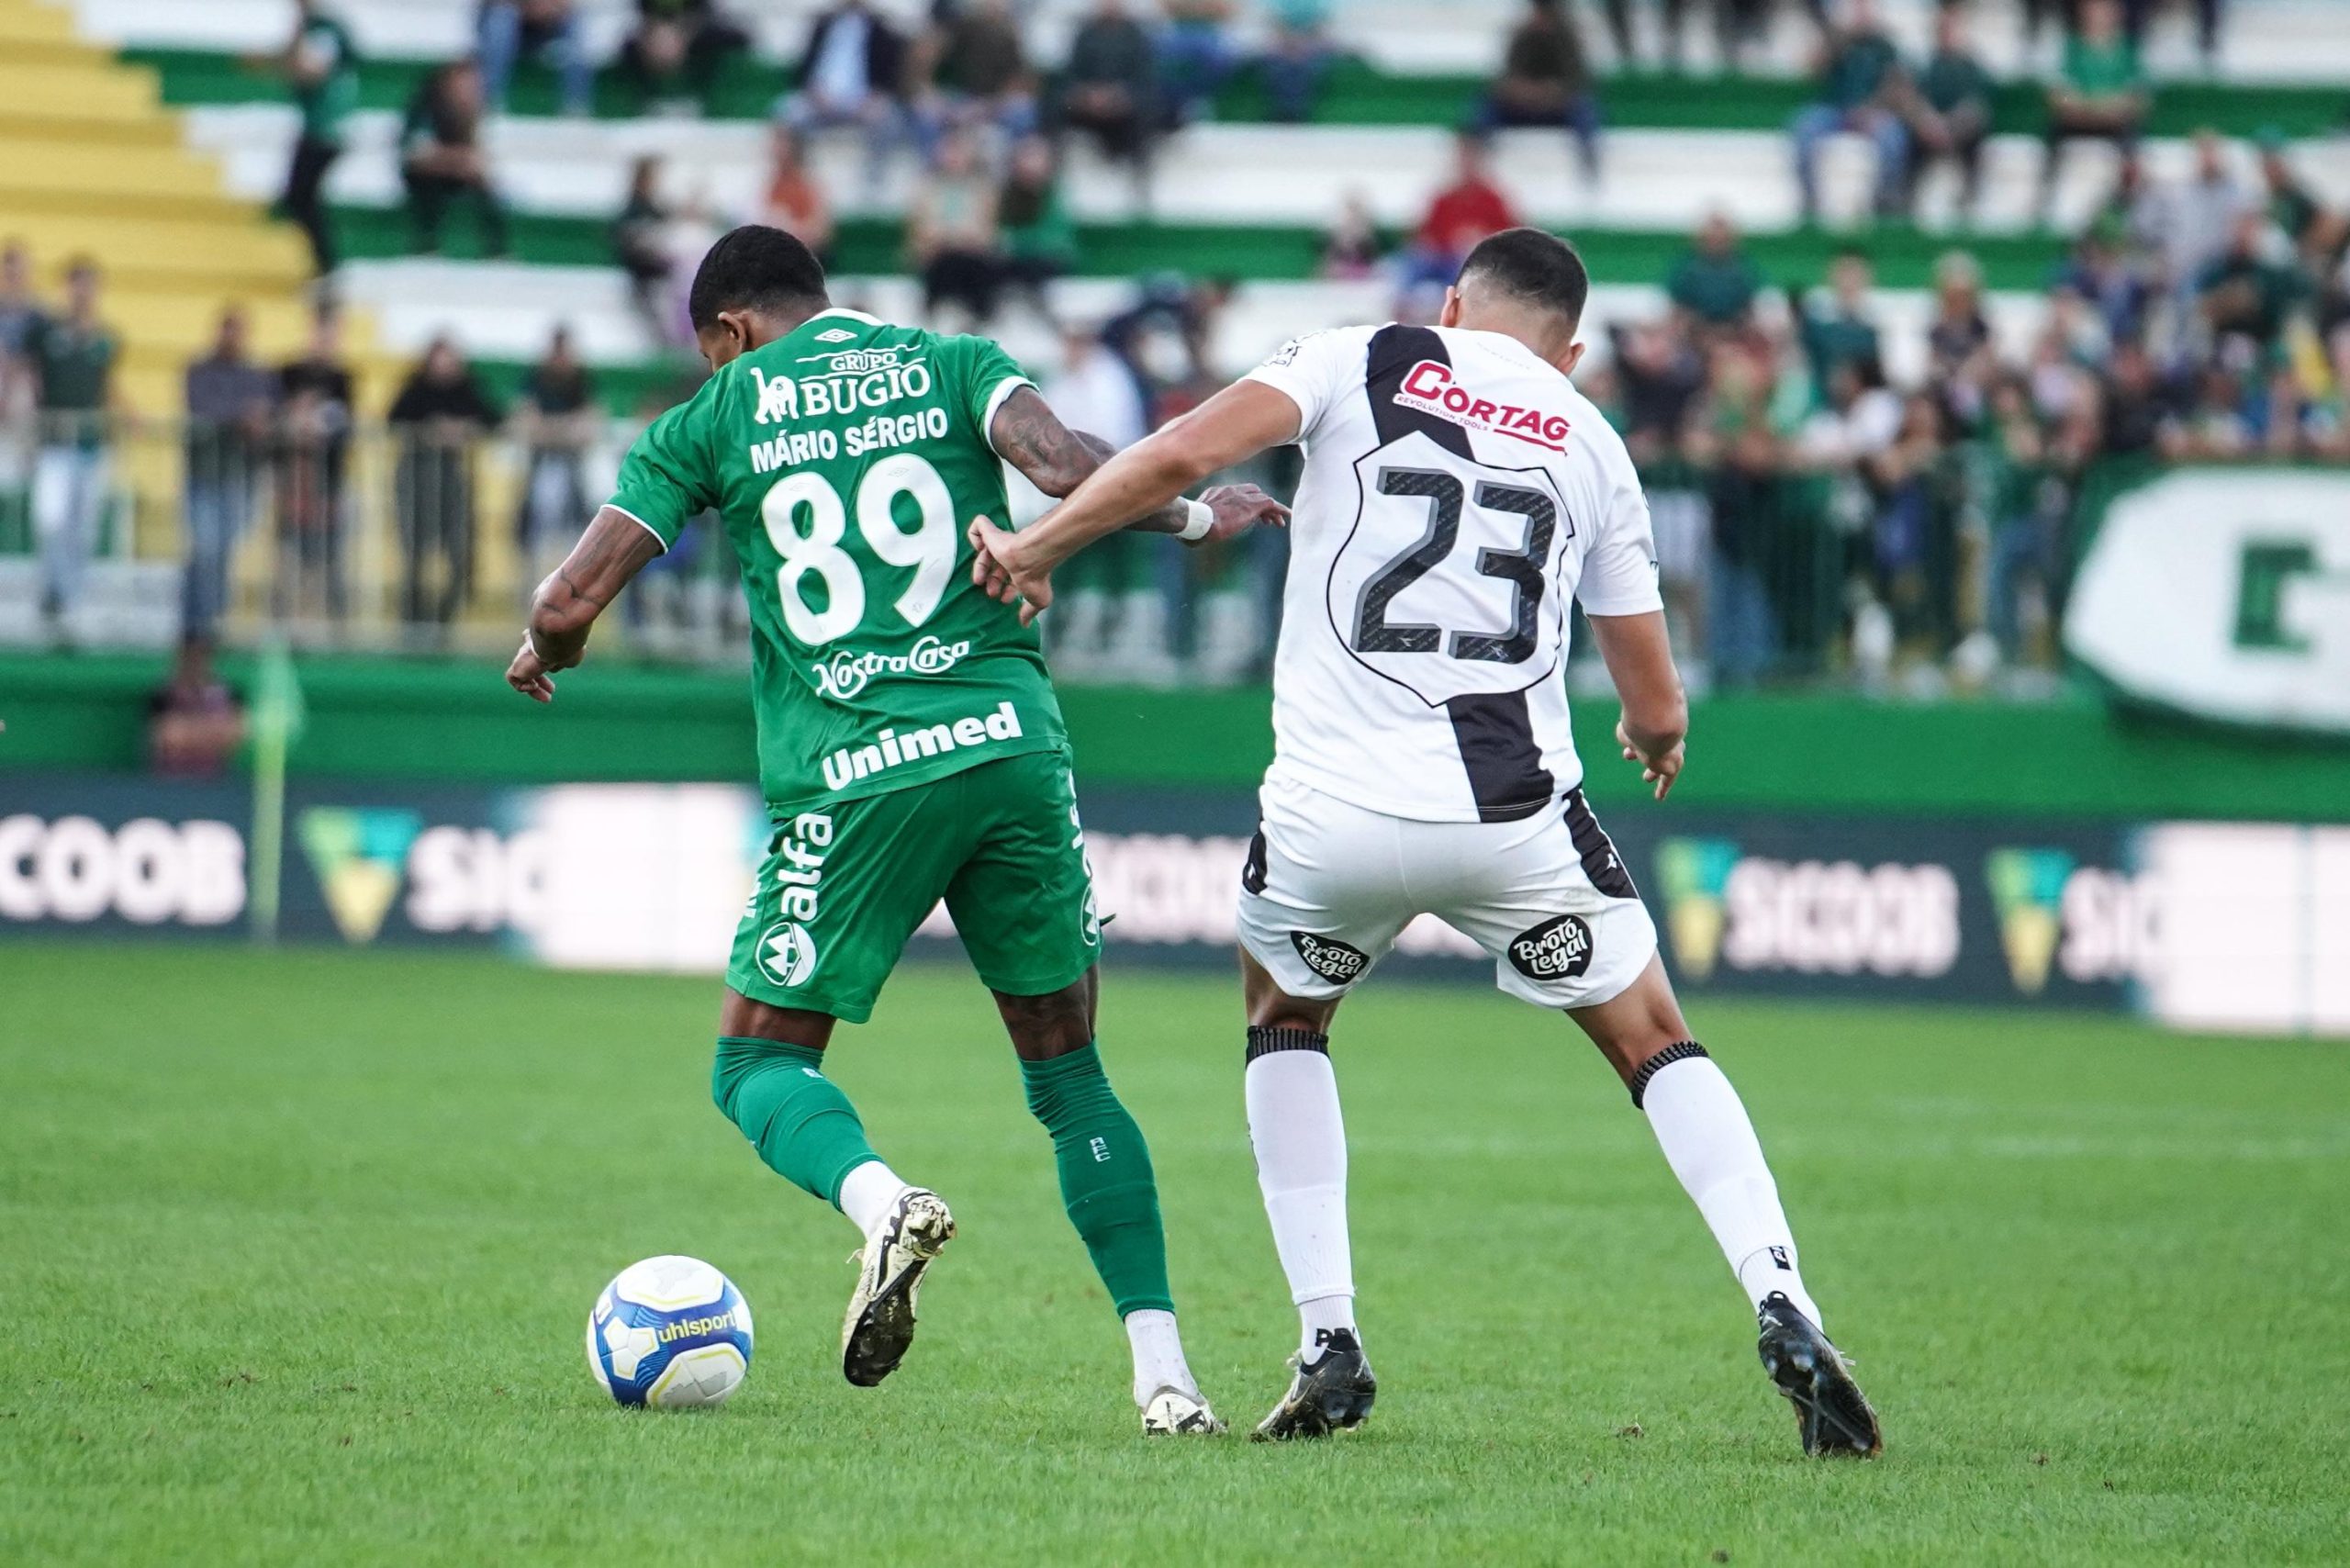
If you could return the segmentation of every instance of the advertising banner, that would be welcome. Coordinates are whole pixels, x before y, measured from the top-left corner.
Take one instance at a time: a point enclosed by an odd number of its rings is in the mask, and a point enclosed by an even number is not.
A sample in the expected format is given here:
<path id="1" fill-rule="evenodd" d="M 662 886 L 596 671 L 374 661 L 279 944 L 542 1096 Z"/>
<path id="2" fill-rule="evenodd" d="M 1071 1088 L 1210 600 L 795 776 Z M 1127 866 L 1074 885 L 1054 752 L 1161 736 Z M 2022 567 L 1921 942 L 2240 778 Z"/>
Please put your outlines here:
<path id="1" fill-rule="evenodd" d="M 285 811 L 282 934 L 290 938 L 366 944 L 412 942 L 467 945 L 520 938 L 536 924 L 545 880 L 543 844 L 525 818 L 530 791 L 347 785 L 293 790 Z M 251 907 L 252 796 L 242 784 L 0 776 L 0 932 L 26 927 L 128 935 L 246 935 Z"/>
<path id="2" fill-rule="evenodd" d="M 1685 992 L 2133 1008 L 2183 1026 L 2350 1034 L 2350 829 L 2277 824 L 2056 823 L 1682 811 L 1628 811 L 1605 823 L 1655 916 L 1674 980 Z M 285 807 L 281 931 L 287 939 L 358 945 L 493 946 L 557 967 L 720 973 L 770 828 L 755 792 L 738 787 L 587 785 L 520 790 L 297 784 Z M 0 929 L 242 937 L 250 910 L 250 802 L 241 788 L 106 778 L 0 777 Z M 1102 790 L 1084 792 L 1085 841 L 1113 961 L 1228 968 L 1236 885 L 1257 815 L 1242 791 Z M 1491 982 L 1493 961 L 1451 927 L 1425 917 L 1406 931 L 1381 976 Z M 951 956 L 958 946 L 942 909 L 914 938 L 913 955 Z"/>
<path id="3" fill-rule="evenodd" d="M 2065 621 L 2067 649 L 2120 691 L 2139 701 L 2230 724 L 2350 734 L 2350 474 L 2334 470 L 2261 467 L 2175 471 L 2121 494 L 2109 504 L 2077 575 Z"/>

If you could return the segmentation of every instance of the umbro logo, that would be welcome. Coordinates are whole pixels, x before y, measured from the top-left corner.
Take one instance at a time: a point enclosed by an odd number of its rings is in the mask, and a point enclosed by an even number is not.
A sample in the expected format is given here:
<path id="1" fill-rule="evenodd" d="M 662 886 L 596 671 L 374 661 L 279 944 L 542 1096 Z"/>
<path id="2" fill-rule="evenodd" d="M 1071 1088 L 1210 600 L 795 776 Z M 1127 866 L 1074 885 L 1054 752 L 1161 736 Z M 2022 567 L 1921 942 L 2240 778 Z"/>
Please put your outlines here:
<path id="1" fill-rule="evenodd" d="M 851 341 L 856 334 L 845 329 L 834 328 L 815 335 L 815 342 L 832 343 Z"/>

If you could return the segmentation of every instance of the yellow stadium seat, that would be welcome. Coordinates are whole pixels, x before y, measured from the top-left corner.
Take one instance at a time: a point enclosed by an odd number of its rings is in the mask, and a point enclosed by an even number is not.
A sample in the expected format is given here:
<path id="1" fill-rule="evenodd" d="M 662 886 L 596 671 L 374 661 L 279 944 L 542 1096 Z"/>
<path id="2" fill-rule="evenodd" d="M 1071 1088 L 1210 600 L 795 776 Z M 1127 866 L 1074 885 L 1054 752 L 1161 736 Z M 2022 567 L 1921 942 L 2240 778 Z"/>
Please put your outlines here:
<path id="1" fill-rule="evenodd" d="M 214 162 L 183 147 L 65 140 L 15 136 L 0 124 L 0 212 L 11 215 L 40 211 L 142 218 L 163 218 L 252 225 L 262 218 L 258 205 L 226 194 Z"/>

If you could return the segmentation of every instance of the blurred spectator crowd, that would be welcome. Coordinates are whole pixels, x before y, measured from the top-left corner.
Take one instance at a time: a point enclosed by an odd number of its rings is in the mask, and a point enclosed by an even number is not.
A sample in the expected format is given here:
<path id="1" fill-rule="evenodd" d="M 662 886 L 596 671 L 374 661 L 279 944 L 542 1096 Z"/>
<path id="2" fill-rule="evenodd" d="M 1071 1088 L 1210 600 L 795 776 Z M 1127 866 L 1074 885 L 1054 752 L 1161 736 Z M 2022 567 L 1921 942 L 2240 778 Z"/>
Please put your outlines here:
<path id="1" fill-rule="evenodd" d="M 1663 309 L 1609 321 L 1607 362 L 1578 376 L 1583 389 L 1611 413 L 1643 470 L 1657 520 L 1662 567 L 1683 629 L 1726 682 L 1814 669 L 1842 656 L 1863 679 L 1886 679 L 1899 666 L 1978 682 L 1997 666 L 2051 666 L 2071 569 L 2103 499 L 2153 462 L 2350 461 L 2350 219 L 2313 197 L 2274 138 L 2248 151 L 2204 132 L 2184 176 L 2159 179 L 2132 153 L 2101 209 L 2042 286 L 2044 304 L 2027 337 L 1999 332 L 1975 255 L 1950 249 L 1934 266 L 1924 366 L 1904 383 L 1888 375 L 1883 298 L 1865 249 L 1841 250 L 1821 279 L 1766 277 L 1727 218 L 1710 218 L 1670 270 Z"/>
<path id="2" fill-rule="evenodd" d="M 364 428 L 336 309 L 315 309 L 303 350 L 274 365 L 253 356 L 245 311 L 224 308 L 207 349 L 185 368 L 182 420 L 167 424 L 130 408 L 118 390 L 121 342 L 103 317 L 101 273 L 86 259 L 69 262 L 61 297 L 47 299 L 33 286 L 31 259 L 21 244 L 0 245 L 0 554 L 28 561 L 38 638 L 70 646 L 93 575 L 133 558 L 140 522 L 126 469 L 166 456 L 175 462 L 180 550 L 174 623 L 185 642 L 209 644 L 229 606 L 237 550 L 265 519 L 271 534 L 267 614 L 340 628 L 352 611 L 350 552 L 359 471 L 370 461 L 382 470 L 396 532 L 397 619 L 425 644 L 445 633 L 473 595 L 482 504 L 480 473 L 485 438 L 501 435 L 516 453 L 513 527 L 519 555 L 543 567 L 566 550 L 591 502 L 585 466 L 610 421 L 567 331 L 560 330 L 504 407 L 446 338 L 432 343 L 384 411 L 382 433 Z"/>
<path id="3" fill-rule="evenodd" d="M 1726 215 L 1707 218 L 1672 265 L 1660 298 L 1600 274 L 1581 385 L 1622 430 L 1649 487 L 1668 601 L 1695 671 L 1727 686 L 1840 671 L 1869 684 L 1976 685 L 2053 669 L 2072 565 L 2106 495 L 2148 462 L 2350 459 L 2350 219 L 2311 191 L 2282 137 L 2197 139 L 2190 170 L 2158 174 L 2137 145 L 2151 98 L 2139 58 L 2149 0 L 2032 0 L 2031 28 L 2050 28 L 2061 60 L 2046 86 L 2046 189 L 2072 141 L 2112 142 L 2121 174 L 2029 310 L 2002 310 L 1963 242 L 1935 264 L 1923 364 L 1905 376 L 1866 240 L 1766 267 Z M 908 161 L 902 258 L 933 326 L 990 331 L 1017 315 L 1047 328 L 1058 362 L 1035 368 L 1065 420 L 1122 446 L 1189 409 L 1245 367 L 1217 352 L 1236 280 L 1142 275 L 1116 308 L 1077 318 L 1056 284 L 1079 267 L 1082 242 L 1063 187 L 1067 142 L 1083 138 L 1147 188 L 1160 141 L 1253 73 L 1273 118 L 1308 119 L 1337 61 L 1330 0 L 1272 0 L 1242 48 L 1237 0 L 1092 0 L 1058 60 L 1041 62 L 1013 0 L 944 0 L 912 30 L 859 0 L 818 10 L 768 127 L 768 174 L 751 211 L 674 198 L 661 157 L 639 159 L 608 238 L 647 335 L 691 371 L 683 293 L 704 251 L 733 221 L 767 221 L 833 255 L 842 199 L 809 155 L 815 138 L 856 138 L 867 182 Z M 229 607 L 239 542 L 268 528 L 267 613 L 340 628 L 352 613 L 354 511 L 386 515 L 392 546 L 373 584 L 410 641 L 433 645 L 479 601 L 487 518 L 510 519 L 514 585 L 549 570 L 593 503 L 612 446 L 667 398 L 629 410 L 561 330 L 520 380 L 478 373 L 452 338 L 436 340 L 385 406 L 383 433 L 363 419 L 325 289 L 305 353 L 279 365 L 256 362 L 235 308 L 185 377 L 186 424 L 168 432 L 182 465 L 180 625 L 206 642 Z M 36 558 L 45 634 L 64 641 L 91 563 L 118 543 L 125 443 L 165 440 L 120 404 L 96 268 L 73 266 L 57 299 L 38 298 L 26 255 L 0 253 L 0 545 Z M 715 0 L 643 0 L 618 60 L 588 60 L 573 0 L 485 0 L 475 54 L 429 72 L 403 117 L 398 155 L 418 249 L 437 248 L 446 215 L 468 205 L 494 252 L 509 228 L 482 132 L 526 61 L 547 68 L 565 112 L 587 113 L 615 73 L 654 108 L 691 113 L 749 41 Z M 1407 233 L 1388 232 L 1360 194 L 1325 193 L 1324 276 L 1382 285 L 1397 319 L 1430 320 L 1468 249 L 1522 216 L 1489 151 L 1498 129 L 1554 127 L 1599 176 L 1605 87 L 1566 0 L 1528 0 L 1454 142 L 1454 167 Z M 1271 532 L 1195 554 L 1116 538 L 1076 562 L 1048 627 L 1058 667 L 1081 678 L 1243 680 L 1262 667 L 1286 543 Z M 1972 212 L 1996 85 L 1969 42 L 1969 7 L 1943 7 L 1924 57 L 1905 60 L 1867 0 L 1792 0 L 1818 29 L 1814 95 L 1789 127 L 1798 188 L 1816 218 L 1818 151 L 1837 134 L 1873 143 L 1876 214 L 1909 212 L 1924 173 L 1947 161 Z M 277 65 L 302 110 L 285 198 L 330 274 L 337 261 L 321 191 L 357 101 L 357 54 L 328 0 L 306 0 Z M 650 646 L 704 654 L 732 645 L 742 616 L 722 547 L 705 525 L 658 563 L 628 610 Z M 1618 65 L 1642 62 L 1651 37 L 1674 67 L 1696 0 L 1592 0 Z M 1769 0 L 1709 0 L 1719 55 L 1734 62 L 1774 11 Z M 2217 47 L 2220 0 L 2189 6 L 2206 52 Z M 1252 476 L 1279 488 L 1292 477 L 1284 454 Z"/>

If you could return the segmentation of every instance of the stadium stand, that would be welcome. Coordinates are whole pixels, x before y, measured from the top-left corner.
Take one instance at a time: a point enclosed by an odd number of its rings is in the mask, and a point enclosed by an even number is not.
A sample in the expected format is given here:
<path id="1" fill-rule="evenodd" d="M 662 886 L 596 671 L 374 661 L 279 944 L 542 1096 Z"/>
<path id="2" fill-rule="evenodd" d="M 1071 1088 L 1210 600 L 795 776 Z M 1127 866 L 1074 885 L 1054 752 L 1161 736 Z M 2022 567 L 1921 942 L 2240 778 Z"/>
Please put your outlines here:
<path id="1" fill-rule="evenodd" d="M 1837 584 L 1851 547 L 1830 536 L 1883 510 L 1896 478 L 1873 467 L 1906 388 L 1940 387 L 1967 355 L 1937 333 L 1938 279 L 1978 291 L 1986 359 L 1966 390 L 1919 416 L 1979 426 L 1997 365 L 2027 368 L 2059 335 L 2101 345 L 2075 355 L 2088 383 L 2102 375 L 2102 324 L 2093 333 L 2050 286 L 2070 266 L 2076 235 L 2175 222 L 2154 198 L 2192 188 L 2214 129 L 2217 188 L 2250 202 L 2261 176 L 2255 144 L 2279 146 L 2300 194 L 2321 214 L 2350 207 L 2350 41 L 2322 0 L 2241 0 L 2208 59 L 2182 17 L 2163 16 L 2144 43 L 2154 91 L 2134 189 L 2154 194 L 2114 206 L 2122 159 L 2101 143 L 2072 150 L 2044 210 L 2043 84 L 2057 70 L 2060 38 L 2026 38 L 2018 7 L 1986 0 L 1967 8 L 1973 43 L 1992 78 L 1980 201 L 1963 220 L 1954 168 L 1924 177 L 1908 217 L 1869 221 L 1875 157 L 1865 137 L 1840 134 L 1827 146 L 1820 224 L 1801 222 L 1786 127 L 1810 99 L 1815 29 L 1799 6 L 1775 7 L 1732 72 L 1693 38 L 1687 73 L 1660 68 L 1667 42 L 1643 31 L 1618 59 L 1601 6 L 1568 13 L 1606 125 L 1597 179 L 1585 177 L 1563 129 L 1503 130 L 1494 142 L 1491 179 L 1524 219 L 1572 234 L 1596 279 L 1588 375 L 1595 396 L 1662 396 L 1681 418 L 1702 391 L 1714 409 L 1722 345 L 1702 330 L 1674 351 L 1707 362 L 1689 379 L 1679 369 L 1611 363 L 1669 309 L 1688 307 L 1690 235 L 1718 215 L 1761 291 L 1755 322 L 1778 344 L 1765 374 L 1789 383 L 1771 417 L 1788 475 L 1807 465 L 1818 482 L 1804 510 L 1841 517 L 1789 568 L 1797 603 L 1764 640 L 1785 646 L 1725 667 L 1757 674 L 1831 663 L 1874 646 L 1872 609 L 1901 598 L 1884 581 L 1855 613 Z M 545 63 L 518 69 L 507 111 L 485 121 L 483 157 L 510 223 L 501 257 L 461 216 L 442 254 L 418 256 L 402 174 L 403 113 L 431 72 L 476 49 L 476 0 L 330 0 L 360 56 L 356 111 L 326 188 L 343 262 L 330 295 L 344 307 L 364 412 L 388 406 L 403 365 L 445 337 L 470 361 L 496 401 L 515 396 L 557 329 L 567 329 L 599 398 L 623 422 L 689 385 L 673 302 L 616 265 L 616 225 L 637 188 L 639 222 L 682 256 L 730 223 L 761 215 L 771 173 L 773 121 L 789 101 L 815 5 L 737 6 L 748 50 L 725 57 L 693 104 L 648 103 L 621 64 L 637 15 L 627 0 L 584 0 L 576 7 L 587 55 L 603 62 L 588 116 L 558 114 L 558 82 Z M 1412 236 L 1432 195 L 1454 176 L 1454 131 L 1477 118 L 1524 6 L 1503 0 L 1361 0 L 1336 8 L 1332 56 L 1304 124 L 1273 124 L 1266 73 L 1253 62 L 1210 84 L 1204 112 L 1170 131 L 1143 182 L 1074 136 L 1065 149 L 1062 252 L 1047 313 L 1013 300 L 988 325 L 1011 349 L 1044 369 L 1060 362 L 1063 321 L 1093 324 L 1225 280 L 1182 299 L 1180 314 L 1203 378 L 1241 370 L 1286 337 L 1325 325 L 1426 308 L 1442 258 L 1416 254 Z M 277 74 L 252 62 L 284 45 L 287 0 L 0 0 L 10 64 L 0 70 L 1 188 L 20 237 L 50 273 L 85 251 L 105 263 L 110 312 L 128 345 L 124 387 L 136 408 L 176 410 L 178 373 L 233 297 L 252 311 L 257 353 L 282 358 L 304 331 L 302 252 L 293 230 L 262 217 L 284 184 L 297 114 Z M 912 130 L 878 162 L 841 134 L 819 137 L 807 169 L 832 215 L 830 253 L 842 295 L 895 318 L 923 310 L 919 268 L 908 256 L 904 216 L 928 178 Z M 2046 610 L 2030 637 L 1988 602 L 2038 547 L 1998 543 L 2002 523 L 1974 501 L 1930 567 L 1941 609 L 1886 634 L 1946 655 L 1969 645 L 1969 666 L 2047 661 Z M 1839 408 L 1808 302 L 1829 298 L 1824 283 L 1854 250 L 1871 271 L 1851 310 L 1873 330 L 1863 356 L 1892 390 Z M 1649 455 L 1664 511 L 1693 497 L 1687 529 L 1731 505 L 1713 479 L 1719 455 L 1680 432 Z M 2179 385 L 2176 433 L 2196 424 L 2202 312 L 2194 279 L 2174 279 L 2162 375 Z M 2261 353 L 2298 367 L 2311 409 L 2338 394 L 2310 315 L 2257 333 Z M 524 565 L 486 536 L 462 626 L 500 626 Z M 1061 61 L 1091 7 L 1065 0 L 1020 7 L 1027 57 Z M 1331 260 L 1326 236 L 1349 207 L 1367 216 L 1382 261 L 1368 270 Z M 1894 45 L 1923 60 L 1933 34 L 1928 0 L 1888 0 L 1880 9 Z M 1229 42 L 1235 61 L 1256 62 L 1270 22 L 1246 7 Z M 522 462 L 493 465 L 483 492 L 490 511 L 513 506 Z M 2296 412 L 2315 448 L 2335 440 L 2333 413 Z M 929 7 L 881 6 L 910 34 Z M 2223 259 L 2224 234 L 2190 259 L 2199 268 Z M 262 588 L 263 568 L 245 563 L 246 599 Z M 2272 448 L 2265 403 L 2251 444 Z M 2065 401 L 2043 366 L 2042 405 Z"/>

